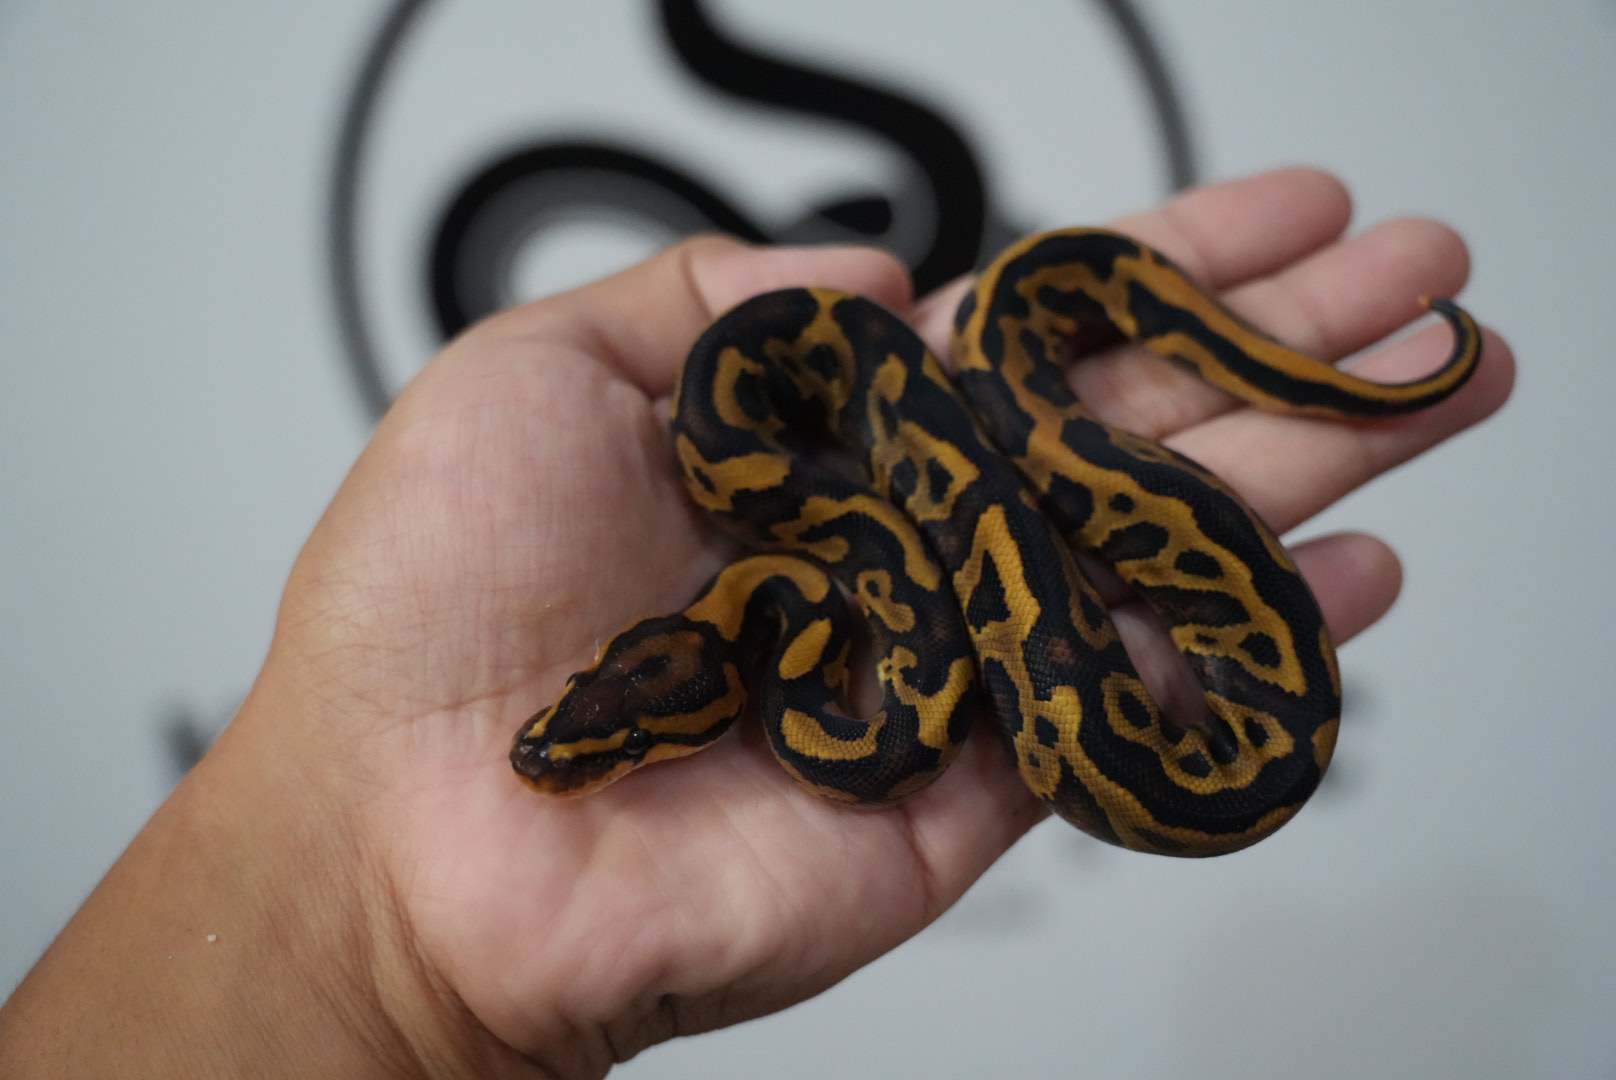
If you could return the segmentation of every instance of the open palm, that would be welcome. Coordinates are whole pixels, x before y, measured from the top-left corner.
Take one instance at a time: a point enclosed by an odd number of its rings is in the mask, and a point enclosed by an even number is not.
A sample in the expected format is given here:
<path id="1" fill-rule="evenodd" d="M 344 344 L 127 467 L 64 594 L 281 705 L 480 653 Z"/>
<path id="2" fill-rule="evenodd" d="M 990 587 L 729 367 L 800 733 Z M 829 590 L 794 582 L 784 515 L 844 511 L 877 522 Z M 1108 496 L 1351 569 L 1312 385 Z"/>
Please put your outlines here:
<path id="1" fill-rule="evenodd" d="M 263 738 L 292 739 L 404 927 L 432 981 L 501 1042 L 561 1071 L 599 1072 L 651 1042 L 768 1012 L 815 993 L 912 935 L 940 913 L 1043 813 L 993 741 L 977 738 L 939 783 L 890 809 L 854 810 L 806 794 L 774 762 L 753 725 L 676 765 L 652 767 L 586 799 L 547 800 L 522 785 L 504 762 L 513 734 L 612 633 L 642 616 L 679 609 L 734 552 L 684 499 L 666 432 L 666 401 L 685 351 L 709 320 L 763 289 L 808 284 L 852 290 L 905 311 L 939 352 L 956 288 L 910 309 L 905 276 L 885 255 L 857 249 L 759 250 L 709 238 L 683 245 L 612 279 L 495 317 L 456 341 L 413 382 L 380 427 L 297 564 L 261 685 L 313 705 Z M 1314 356 L 1340 360 L 1417 316 L 1419 295 L 1456 293 L 1467 273 L 1463 246 L 1431 222 L 1401 221 L 1342 242 L 1350 210 L 1338 184 L 1314 172 L 1289 171 L 1192 193 L 1163 210 L 1118 225 L 1179 261 L 1264 328 Z M 1081 394 L 1104 419 L 1171 444 L 1230 481 L 1279 532 L 1290 528 L 1353 488 L 1488 414 L 1509 391 L 1508 349 L 1490 336 L 1483 368 L 1465 390 L 1437 408 L 1397 423 L 1352 425 L 1259 415 L 1151 356 L 1130 349 L 1085 362 L 1072 374 Z M 1361 630 L 1387 610 L 1399 587 L 1396 557 L 1368 536 L 1321 539 L 1296 551 L 1338 641 Z M 1357 370 L 1393 382 L 1434 367 L 1445 350 L 1436 333 L 1414 335 Z"/>

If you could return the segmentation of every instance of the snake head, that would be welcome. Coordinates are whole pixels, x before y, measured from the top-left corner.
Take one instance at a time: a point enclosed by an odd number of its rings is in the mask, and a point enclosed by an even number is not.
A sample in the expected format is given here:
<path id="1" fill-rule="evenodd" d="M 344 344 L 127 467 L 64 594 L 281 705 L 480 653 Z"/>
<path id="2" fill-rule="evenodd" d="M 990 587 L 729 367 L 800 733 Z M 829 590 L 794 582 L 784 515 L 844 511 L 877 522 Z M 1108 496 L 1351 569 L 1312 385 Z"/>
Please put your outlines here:
<path id="1" fill-rule="evenodd" d="M 521 729 L 509 755 L 515 771 L 531 786 L 545 794 L 580 795 L 604 787 L 644 764 L 696 752 L 722 734 L 745 704 L 746 692 L 728 645 L 708 626 L 674 615 L 643 621 L 611 640 L 594 667 L 572 676 L 557 703 L 535 714 Z"/>

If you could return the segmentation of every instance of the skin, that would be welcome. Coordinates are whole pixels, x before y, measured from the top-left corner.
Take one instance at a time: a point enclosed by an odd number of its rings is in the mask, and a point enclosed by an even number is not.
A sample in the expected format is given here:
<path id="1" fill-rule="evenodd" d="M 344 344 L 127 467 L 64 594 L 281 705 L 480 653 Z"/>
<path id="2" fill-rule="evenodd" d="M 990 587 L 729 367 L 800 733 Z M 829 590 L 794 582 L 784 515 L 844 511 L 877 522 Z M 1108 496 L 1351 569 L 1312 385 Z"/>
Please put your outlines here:
<path id="1" fill-rule="evenodd" d="M 851 290 L 906 311 L 940 354 L 959 285 L 912 308 L 902 268 L 868 249 L 762 250 L 704 237 L 604 281 L 502 314 L 470 330 L 421 372 L 380 425 L 295 563 L 268 659 L 239 717 L 139 835 L 0 1013 L 0 1075 L 597 1076 L 650 1044 L 770 1012 L 819 992 L 924 928 L 1043 814 L 984 731 L 936 785 L 893 808 L 863 812 L 817 800 L 790 782 L 749 724 L 696 757 L 642 771 L 585 800 L 546 800 L 520 784 L 504 760 L 516 727 L 593 657 L 597 642 L 643 614 L 679 609 L 733 552 L 683 499 L 665 430 L 666 398 L 688 345 L 714 316 L 759 290 L 803 283 Z M 1418 316 L 1419 294 L 1455 295 L 1467 276 L 1467 252 L 1454 232 L 1427 220 L 1392 221 L 1345 240 L 1350 200 L 1334 178 L 1291 169 L 1203 189 L 1116 226 L 1160 248 L 1281 339 L 1324 359 L 1351 354 Z M 1478 375 L 1448 402 L 1395 423 L 1345 424 L 1258 414 L 1153 357 L 1128 349 L 1083 362 L 1072 377 L 1101 417 L 1170 443 L 1226 478 L 1281 532 L 1492 412 L 1507 398 L 1514 368 L 1507 345 L 1491 334 Z M 1295 552 L 1340 642 L 1386 613 L 1401 584 L 1397 557 L 1379 540 L 1350 533 L 1312 541 Z M 1390 382 L 1430 371 L 1446 352 L 1444 331 L 1432 327 L 1364 360 L 1357 371 Z M 1143 616 L 1124 603 L 1118 622 L 1164 694 L 1181 695 Z"/>

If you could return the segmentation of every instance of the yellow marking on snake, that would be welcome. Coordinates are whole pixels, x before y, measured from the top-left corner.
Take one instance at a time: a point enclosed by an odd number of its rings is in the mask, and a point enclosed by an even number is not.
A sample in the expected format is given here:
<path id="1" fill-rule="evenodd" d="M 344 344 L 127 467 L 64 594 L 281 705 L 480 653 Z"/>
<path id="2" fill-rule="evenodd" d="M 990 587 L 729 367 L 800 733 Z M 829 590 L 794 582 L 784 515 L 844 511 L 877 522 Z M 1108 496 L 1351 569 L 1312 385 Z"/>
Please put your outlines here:
<path id="1" fill-rule="evenodd" d="M 719 416 L 727 424 L 738 429 L 750 428 L 766 438 L 772 438 L 785 427 L 784 420 L 773 414 L 757 420 L 742 406 L 739 387 L 743 380 L 750 379 L 755 382 L 766 377 L 766 367 L 737 350 L 726 350 L 720 357 L 714 389 L 714 402 Z"/>
<path id="2" fill-rule="evenodd" d="M 731 508 L 737 495 L 744 492 L 766 490 L 779 484 L 789 470 L 789 461 L 772 454 L 756 453 L 719 462 L 706 460 L 690 439 L 682 437 L 676 441 L 677 453 L 688 474 L 703 476 L 711 484 L 690 484 L 691 496 L 702 508 L 711 511 L 724 511 Z"/>
<path id="3" fill-rule="evenodd" d="M 886 723 L 886 714 L 879 714 L 869 722 L 865 733 L 856 739 L 843 739 L 832 735 L 826 731 L 820 718 L 794 709 L 787 709 L 780 725 L 786 744 L 803 756 L 826 761 L 850 761 L 868 758 L 875 749 L 880 732 Z"/>
<path id="4" fill-rule="evenodd" d="M 778 669 L 781 677 L 785 679 L 800 678 L 827 664 L 825 655 L 832 633 L 831 623 L 824 619 L 816 619 L 792 637 L 781 656 Z"/>
<path id="5" fill-rule="evenodd" d="M 744 623 L 745 601 L 767 580 L 773 577 L 786 577 L 812 603 L 822 602 L 830 593 L 833 584 L 823 571 L 801 559 L 780 555 L 759 555 L 732 565 L 716 579 L 712 588 L 684 612 L 690 620 L 712 624 L 724 638 L 733 641 L 739 636 Z"/>

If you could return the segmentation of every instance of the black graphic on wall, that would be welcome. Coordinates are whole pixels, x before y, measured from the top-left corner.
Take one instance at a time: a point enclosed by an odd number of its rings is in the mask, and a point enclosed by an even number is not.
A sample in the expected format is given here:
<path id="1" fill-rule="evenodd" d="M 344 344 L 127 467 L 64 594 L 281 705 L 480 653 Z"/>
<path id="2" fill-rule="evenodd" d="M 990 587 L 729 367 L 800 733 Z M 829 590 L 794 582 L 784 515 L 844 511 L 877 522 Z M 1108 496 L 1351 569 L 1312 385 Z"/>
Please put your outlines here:
<path id="1" fill-rule="evenodd" d="M 935 111 L 884 87 L 750 49 L 723 35 L 695 0 L 662 0 L 659 15 L 664 38 L 687 72 L 710 88 L 748 103 L 861 128 L 900 151 L 911 174 L 902 190 L 845 192 L 811 209 L 799 221 L 771 224 L 749 217 L 737 197 L 711 178 L 698 178 L 677 162 L 659 161 L 634 148 L 588 141 L 545 142 L 517 151 L 482 170 L 455 197 L 438 228 L 431 254 L 431 290 L 438 327 L 447 336 L 510 302 L 503 286 L 515 253 L 538 228 L 599 208 L 627 216 L 650 215 L 675 234 L 718 229 L 754 241 L 810 242 L 855 237 L 889 247 L 911 267 L 918 291 L 924 292 L 973 265 L 982 249 L 987 200 L 978 159 L 954 125 Z"/>
<path id="2" fill-rule="evenodd" d="M 833 121 L 873 134 L 896 150 L 907 166 L 902 184 L 892 191 L 846 191 L 824 197 L 793 220 L 764 222 L 748 213 L 744 194 L 682 162 L 658 158 L 642 148 L 575 135 L 536 142 L 482 166 L 459 187 L 430 229 L 430 255 L 422 276 L 436 326 L 445 339 L 477 319 L 515 301 L 511 280 L 517 254 L 560 224 L 603 214 L 646 221 L 675 236 L 718 229 L 755 242 L 854 240 L 882 245 L 906 261 L 921 293 L 968 270 L 1023 230 L 995 206 L 969 139 L 956 122 L 897 88 L 735 39 L 724 32 L 699 0 L 655 0 L 663 40 L 690 77 L 717 92 L 783 115 Z M 362 306 L 355 230 L 357 194 L 369 127 L 390 68 L 428 1 L 398 0 L 383 19 L 360 65 L 340 127 L 329 197 L 330 255 L 333 294 L 348 365 L 368 417 L 377 419 L 391 402 Z M 1108 14 L 1141 77 L 1160 129 L 1167 189 L 1176 190 L 1195 181 L 1195 166 L 1180 100 L 1152 35 L 1129 0 L 1093 0 Z"/>

